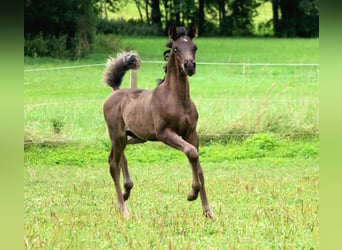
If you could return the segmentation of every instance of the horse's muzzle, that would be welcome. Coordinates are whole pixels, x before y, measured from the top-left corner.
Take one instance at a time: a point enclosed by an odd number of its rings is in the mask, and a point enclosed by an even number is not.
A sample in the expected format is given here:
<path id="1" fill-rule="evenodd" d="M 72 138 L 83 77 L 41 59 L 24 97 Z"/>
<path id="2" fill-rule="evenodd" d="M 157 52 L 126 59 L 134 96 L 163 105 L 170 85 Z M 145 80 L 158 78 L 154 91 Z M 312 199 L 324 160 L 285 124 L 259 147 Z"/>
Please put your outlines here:
<path id="1" fill-rule="evenodd" d="M 196 66 L 196 62 L 192 60 L 186 60 L 184 63 L 184 71 L 188 74 L 186 75 L 191 76 L 195 74 Z"/>

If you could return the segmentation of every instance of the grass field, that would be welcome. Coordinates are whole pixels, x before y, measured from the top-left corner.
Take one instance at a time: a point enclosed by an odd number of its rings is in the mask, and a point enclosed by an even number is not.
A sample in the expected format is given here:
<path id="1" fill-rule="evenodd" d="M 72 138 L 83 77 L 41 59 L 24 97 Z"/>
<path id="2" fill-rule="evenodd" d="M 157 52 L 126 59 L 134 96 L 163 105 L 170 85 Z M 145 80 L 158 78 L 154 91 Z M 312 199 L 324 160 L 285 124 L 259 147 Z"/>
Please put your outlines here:
<path id="1" fill-rule="evenodd" d="M 108 171 L 107 160 L 110 145 L 102 112 L 102 103 L 112 90 L 101 83 L 104 66 L 24 72 L 24 116 L 25 138 L 24 171 L 24 244 L 27 249 L 53 248 L 90 249 L 204 249 L 251 248 L 255 249 L 284 248 L 318 248 L 319 241 L 318 200 L 319 175 L 318 170 L 318 113 L 319 70 L 317 66 L 288 66 L 218 65 L 198 64 L 197 74 L 190 79 L 192 97 L 196 104 L 200 115 L 198 129 L 201 136 L 200 159 L 204 170 L 209 201 L 216 216 L 216 220 L 209 220 L 202 216 L 200 201 L 186 202 L 186 195 L 191 185 L 191 169 L 182 153 L 157 143 L 129 146 L 126 151 L 130 171 L 135 185 L 127 205 L 131 215 L 130 221 L 124 221 L 118 213 L 113 184 Z M 198 38 L 197 62 L 276 63 L 318 63 L 318 40 L 289 39 L 258 39 Z M 143 61 L 161 60 L 166 38 L 141 38 L 121 38 L 122 48 L 132 48 L 138 51 Z M 115 56 L 114 50 L 105 54 L 93 54 L 79 61 L 66 61 L 47 58 L 39 59 L 25 58 L 24 70 L 40 68 L 93 64 L 104 64 L 108 55 Z M 138 76 L 138 87 L 152 89 L 156 84 L 156 79 L 163 77 L 163 64 L 142 63 Z M 123 87 L 129 87 L 129 77 L 125 77 Z"/>
<path id="2" fill-rule="evenodd" d="M 198 108 L 200 116 L 198 130 L 200 134 L 217 134 L 228 135 L 235 134 L 269 132 L 288 135 L 310 135 L 318 133 L 318 83 L 319 71 L 317 66 L 277 66 L 207 65 L 199 64 L 196 75 L 191 78 L 191 94 Z M 63 128 L 61 133 L 66 139 L 76 141 L 85 140 L 92 141 L 107 138 L 107 134 L 101 109 L 103 101 L 112 91 L 101 82 L 104 66 L 92 67 L 30 72 L 25 72 L 24 80 L 25 88 L 25 128 L 35 135 L 49 137 L 53 128 L 54 121 L 59 122 Z M 202 38 L 196 40 L 199 48 L 197 62 L 294 63 L 318 63 L 318 40 L 309 40 L 293 39 L 289 40 L 275 39 L 226 39 Z M 157 60 L 161 61 L 166 39 L 134 38 L 124 38 L 121 46 L 137 49 L 143 61 Z M 163 64 L 156 64 L 143 63 L 138 74 L 138 87 L 150 89 L 156 87 L 156 80 L 163 77 Z M 25 69 L 44 67 L 62 66 L 78 64 L 103 64 L 109 56 L 101 54 L 88 57 L 84 61 L 70 62 L 47 60 L 34 60 L 26 58 Z M 124 79 L 123 87 L 129 87 L 129 76 Z M 115 52 L 108 52 L 110 56 L 115 56 Z"/>

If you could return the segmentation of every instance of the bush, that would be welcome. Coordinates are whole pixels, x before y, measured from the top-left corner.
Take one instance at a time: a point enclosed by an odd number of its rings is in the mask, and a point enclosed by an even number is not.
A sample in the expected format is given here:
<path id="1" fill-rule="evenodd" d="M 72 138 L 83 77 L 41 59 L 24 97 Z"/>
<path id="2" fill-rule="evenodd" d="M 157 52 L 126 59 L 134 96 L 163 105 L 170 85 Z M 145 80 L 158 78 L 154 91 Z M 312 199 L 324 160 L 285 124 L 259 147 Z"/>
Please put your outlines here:
<path id="1" fill-rule="evenodd" d="M 106 34 L 129 35 L 135 36 L 154 35 L 162 35 L 162 32 L 159 27 L 153 25 L 149 25 L 145 23 L 139 23 L 141 22 L 133 19 L 130 19 L 127 21 L 123 19 L 115 20 L 113 19 L 109 20 L 103 19 L 99 19 L 96 26 L 97 32 L 98 33 Z"/>
<path id="2" fill-rule="evenodd" d="M 123 45 L 121 45 L 121 39 L 120 37 L 116 35 L 106 34 L 98 34 L 95 39 L 92 45 L 91 46 L 91 52 L 96 53 L 102 53 L 111 54 L 111 53 L 119 51 L 120 48 L 124 50 L 131 50 L 134 48 L 123 48 Z"/>
<path id="3" fill-rule="evenodd" d="M 29 56 L 34 58 L 41 57 L 67 58 L 72 59 L 78 59 L 86 55 L 90 51 L 90 46 L 87 37 L 81 33 L 76 33 L 74 37 L 73 37 L 68 40 L 68 35 L 61 35 L 57 37 L 52 35 L 44 37 L 42 33 L 35 36 L 29 35 L 25 37 L 24 48 L 24 55 Z"/>
<path id="4" fill-rule="evenodd" d="M 24 55 L 33 57 L 35 58 L 39 56 L 46 56 L 49 54 L 48 43 L 46 39 L 44 39 L 42 33 L 40 33 L 36 36 L 35 37 L 27 36 L 29 37 L 25 38 L 24 45 Z"/>
<path id="5" fill-rule="evenodd" d="M 75 59 L 83 57 L 89 50 L 89 46 L 95 33 L 95 25 L 97 18 L 93 6 L 93 0 L 78 1 L 74 0 L 66 1 L 25 1 L 24 8 L 24 30 L 25 46 L 24 51 L 26 56 L 38 57 L 47 56 L 51 57 Z"/>

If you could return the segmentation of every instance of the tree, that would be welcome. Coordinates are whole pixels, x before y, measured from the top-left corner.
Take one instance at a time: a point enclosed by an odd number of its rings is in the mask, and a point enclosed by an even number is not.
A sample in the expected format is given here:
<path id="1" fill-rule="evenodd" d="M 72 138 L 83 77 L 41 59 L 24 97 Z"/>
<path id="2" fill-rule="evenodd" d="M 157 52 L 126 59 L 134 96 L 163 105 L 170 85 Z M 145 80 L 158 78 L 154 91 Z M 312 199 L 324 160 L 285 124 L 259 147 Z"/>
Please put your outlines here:
<path id="1" fill-rule="evenodd" d="M 37 37 L 47 46 L 46 55 L 51 55 L 48 53 L 53 53 L 52 49 L 58 49 L 62 52 L 63 48 L 57 48 L 64 46 L 64 49 L 71 57 L 76 58 L 83 56 L 89 49 L 89 44 L 92 42 L 95 32 L 96 17 L 93 4 L 93 0 L 82 0 L 84 1 L 70 0 L 63 1 L 55 0 L 46 1 L 34 0 L 26 0 L 24 7 L 24 34 L 25 40 L 34 39 Z"/>
<path id="2" fill-rule="evenodd" d="M 173 21 L 179 25 L 181 24 L 180 13 L 181 13 L 181 9 L 180 0 L 173 0 L 173 9 L 172 9 L 173 11 L 171 12 L 175 18 Z"/>
<path id="3" fill-rule="evenodd" d="M 107 21 L 108 19 L 108 11 L 115 12 L 116 12 L 122 8 L 126 3 L 126 2 L 118 0 L 93 0 L 94 4 L 95 13 L 100 14 L 101 18 L 102 18 L 104 14 L 104 17 Z"/>
<path id="4" fill-rule="evenodd" d="M 200 35 L 205 32 L 204 28 L 205 18 L 204 3 L 204 0 L 199 0 L 199 14 L 198 25 L 199 33 Z"/>
<path id="5" fill-rule="evenodd" d="M 152 4 L 151 17 L 152 23 L 161 29 L 162 28 L 161 17 L 160 5 L 159 0 L 152 0 Z"/>
<path id="6" fill-rule="evenodd" d="M 146 20 L 147 24 L 150 24 L 149 8 L 149 0 L 144 0 L 145 2 L 145 6 Z"/>
<path id="7" fill-rule="evenodd" d="M 140 19 L 140 23 L 143 23 L 143 17 L 141 9 L 142 5 L 142 3 L 138 0 L 134 0 L 135 3 L 139 13 Z"/>
<path id="8" fill-rule="evenodd" d="M 233 35 L 242 36 L 248 36 L 253 34 L 254 32 L 254 27 L 253 18 L 257 15 L 256 8 L 260 5 L 258 4 L 260 3 L 255 0 L 235 0 L 231 3 L 230 8 L 232 12 L 229 18 L 230 18 L 230 27 L 232 30 Z"/>
<path id="9" fill-rule="evenodd" d="M 219 11 L 219 24 L 221 32 L 225 30 L 226 20 L 226 11 L 225 0 L 220 0 L 218 1 L 219 9 L 218 7 Z"/>
<path id="10" fill-rule="evenodd" d="M 301 37 L 315 37 L 319 36 L 319 15 L 318 0 L 272 0 L 274 32 L 275 36 L 292 37 L 300 36 Z M 279 18 L 278 13 L 279 9 L 281 14 L 281 18 Z"/>
<path id="11" fill-rule="evenodd" d="M 272 0 L 272 5 L 273 21 L 273 27 L 274 35 L 277 36 L 279 35 L 279 16 L 278 11 L 279 9 L 278 4 L 279 0 Z"/>
<path id="12" fill-rule="evenodd" d="M 318 37 L 319 35 L 319 15 L 318 0 L 301 0 L 298 6 L 299 10 L 300 20 L 298 23 L 297 30 L 297 36 L 304 37 Z"/>

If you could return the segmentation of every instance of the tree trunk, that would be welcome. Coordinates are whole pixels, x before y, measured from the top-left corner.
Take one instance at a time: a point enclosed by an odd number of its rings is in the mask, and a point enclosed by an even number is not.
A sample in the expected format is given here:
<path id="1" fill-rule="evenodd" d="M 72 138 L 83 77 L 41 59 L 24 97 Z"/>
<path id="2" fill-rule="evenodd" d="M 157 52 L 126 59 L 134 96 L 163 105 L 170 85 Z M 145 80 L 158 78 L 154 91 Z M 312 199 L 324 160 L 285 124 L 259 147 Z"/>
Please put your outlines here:
<path id="1" fill-rule="evenodd" d="M 149 0 L 145 0 L 145 6 L 146 20 L 147 24 L 150 24 L 150 19 L 148 7 L 149 7 Z"/>
<path id="2" fill-rule="evenodd" d="M 169 17 L 168 19 L 169 14 L 168 1 L 169 0 L 163 0 L 163 3 L 165 12 L 164 17 L 165 17 L 165 21 L 166 27 L 169 23 Z"/>
<path id="3" fill-rule="evenodd" d="M 135 0 L 135 3 L 139 13 L 140 18 L 140 22 L 143 23 L 143 18 L 140 6 L 140 4 L 139 0 Z"/>
<path id="4" fill-rule="evenodd" d="M 104 0 L 104 7 L 105 15 L 105 19 L 108 20 L 107 9 L 106 4 L 106 0 Z"/>
<path id="5" fill-rule="evenodd" d="M 152 7 L 151 16 L 152 24 L 154 24 L 158 26 L 160 29 L 162 26 L 161 19 L 160 4 L 159 0 L 152 0 Z"/>
<path id="6" fill-rule="evenodd" d="M 198 22 L 199 34 L 205 33 L 204 32 L 204 25 L 205 21 L 204 4 L 204 0 L 199 0 L 199 24 Z"/>
<path id="7" fill-rule="evenodd" d="M 280 0 L 281 20 L 281 32 L 287 37 L 294 37 L 297 35 L 298 23 L 301 20 L 298 20 L 298 10 L 299 0 Z"/>
<path id="8" fill-rule="evenodd" d="M 103 0 L 100 0 L 100 7 L 101 19 L 103 16 Z"/>
<path id="9" fill-rule="evenodd" d="M 225 0 L 219 0 L 219 12 L 220 32 L 223 33 L 224 33 L 224 30 L 226 19 L 225 2 Z"/>
<path id="10" fill-rule="evenodd" d="M 278 10 L 279 6 L 278 4 L 278 0 L 272 0 L 272 4 L 273 18 L 273 24 L 274 36 L 279 36 L 279 17 Z"/>

